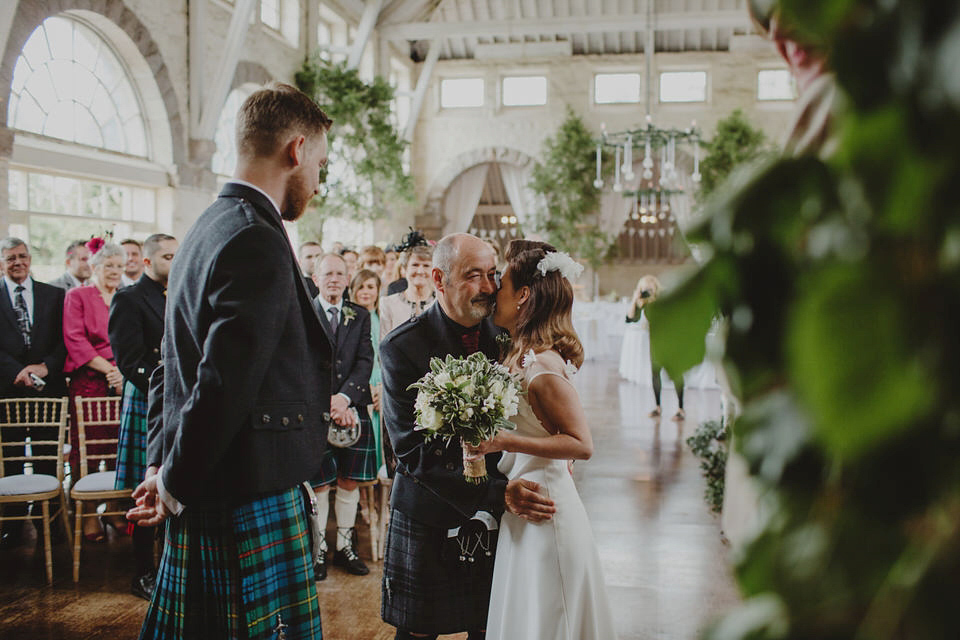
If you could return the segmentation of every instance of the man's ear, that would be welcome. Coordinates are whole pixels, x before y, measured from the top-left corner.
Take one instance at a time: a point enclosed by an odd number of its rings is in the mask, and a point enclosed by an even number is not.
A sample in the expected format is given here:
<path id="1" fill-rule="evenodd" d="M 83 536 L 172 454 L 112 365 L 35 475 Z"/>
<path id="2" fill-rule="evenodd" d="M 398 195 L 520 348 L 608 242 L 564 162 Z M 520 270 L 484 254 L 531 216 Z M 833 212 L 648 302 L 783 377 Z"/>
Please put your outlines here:
<path id="1" fill-rule="evenodd" d="M 304 154 L 304 150 L 306 139 L 304 135 L 298 135 L 289 142 L 287 146 L 287 153 L 293 167 L 299 167 L 303 162 Z"/>
<path id="2" fill-rule="evenodd" d="M 431 271 L 431 276 L 435 290 L 441 292 L 444 290 L 444 273 L 438 268 L 434 267 Z"/>

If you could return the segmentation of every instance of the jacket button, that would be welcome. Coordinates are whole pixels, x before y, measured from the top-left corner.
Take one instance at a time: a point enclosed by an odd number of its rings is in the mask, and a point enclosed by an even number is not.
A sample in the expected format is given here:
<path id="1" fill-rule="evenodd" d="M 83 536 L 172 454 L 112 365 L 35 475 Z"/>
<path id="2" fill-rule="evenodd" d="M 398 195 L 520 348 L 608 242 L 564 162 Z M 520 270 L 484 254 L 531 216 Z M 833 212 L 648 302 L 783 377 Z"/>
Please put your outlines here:
<path id="1" fill-rule="evenodd" d="M 304 417 L 302 414 L 298 414 L 297 417 L 297 421 L 300 423 L 304 422 Z"/>
<path id="2" fill-rule="evenodd" d="M 452 463 L 448 463 L 444 466 L 446 466 L 446 469 L 451 471 L 455 469 L 455 465 Z"/>
<path id="3" fill-rule="evenodd" d="M 322 417 L 323 421 L 328 422 L 330 421 L 331 417 L 329 412 L 323 412 Z"/>
<path id="4" fill-rule="evenodd" d="M 262 423 L 266 424 L 270 422 L 270 416 L 266 414 L 263 414 L 261 419 L 262 421 Z"/>
<path id="5" fill-rule="evenodd" d="M 287 426 L 289 423 L 289 418 L 285 416 L 281 418 L 281 423 L 283 426 Z"/>
<path id="6" fill-rule="evenodd" d="M 443 452 L 440 450 L 438 449 L 434 451 L 434 454 L 439 457 L 443 455 Z"/>

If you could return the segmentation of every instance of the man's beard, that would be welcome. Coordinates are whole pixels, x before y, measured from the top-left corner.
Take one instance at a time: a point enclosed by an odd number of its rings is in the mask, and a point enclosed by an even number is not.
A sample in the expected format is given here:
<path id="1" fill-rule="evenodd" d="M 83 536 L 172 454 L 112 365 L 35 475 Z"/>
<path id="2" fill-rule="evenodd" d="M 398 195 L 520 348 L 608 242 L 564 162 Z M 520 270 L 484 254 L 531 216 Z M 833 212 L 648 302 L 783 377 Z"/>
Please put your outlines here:
<path id="1" fill-rule="evenodd" d="M 495 306 L 495 297 L 483 295 L 471 299 L 470 315 L 475 319 L 479 321 L 488 317 L 493 313 Z"/>
<path id="2" fill-rule="evenodd" d="M 300 218 L 303 214 L 312 196 L 306 189 L 304 180 L 302 174 L 298 173 L 294 173 L 289 178 L 284 196 L 284 200 L 281 204 L 281 218 L 288 221 L 294 221 Z"/>

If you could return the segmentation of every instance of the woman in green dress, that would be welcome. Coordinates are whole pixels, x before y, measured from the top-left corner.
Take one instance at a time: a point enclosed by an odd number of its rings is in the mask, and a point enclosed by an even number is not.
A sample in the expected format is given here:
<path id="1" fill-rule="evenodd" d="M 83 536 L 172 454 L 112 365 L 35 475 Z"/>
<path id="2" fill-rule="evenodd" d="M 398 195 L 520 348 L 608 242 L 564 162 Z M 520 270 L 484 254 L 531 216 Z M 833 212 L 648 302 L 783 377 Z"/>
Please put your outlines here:
<path id="1" fill-rule="evenodd" d="M 380 331 L 379 303 L 381 283 L 379 276 L 372 270 L 363 268 L 355 275 L 350 286 L 350 299 L 367 310 L 370 314 L 371 337 L 374 351 L 374 362 L 370 380 L 373 409 L 370 413 L 377 454 L 376 468 L 379 469 L 383 463 L 382 431 L 380 425 L 381 373 L 379 355 Z"/>

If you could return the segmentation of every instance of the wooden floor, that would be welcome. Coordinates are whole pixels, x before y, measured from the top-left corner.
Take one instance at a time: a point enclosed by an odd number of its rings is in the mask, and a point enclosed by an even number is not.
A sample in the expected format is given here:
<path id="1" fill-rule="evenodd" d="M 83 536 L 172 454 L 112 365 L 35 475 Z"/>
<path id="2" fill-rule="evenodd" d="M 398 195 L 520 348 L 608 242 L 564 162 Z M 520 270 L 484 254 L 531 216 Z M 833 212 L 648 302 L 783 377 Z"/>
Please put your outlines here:
<path id="1" fill-rule="evenodd" d="M 709 512 L 702 498 L 704 486 L 696 461 L 683 441 L 703 421 L 719 414 L 719 393 L 687 390 L 687 420 L 679 425 L 669 420 L 677 405 L 673 390 L 664 390 L 664 418 L 658 423 L 646 417 L 653 405 L 652 390 L 619 380 L 614 363 L 590 362 L 577 375 L 577 385 L 592 424 L 595 447 L 593 460 L 576 464 L 575 478 L 593 525 L 614 610 L 620 640 L 692 640 L 710 619 L 739 601 L 726 564 L 727 549 L 721 541 L 718 519 Z M 28 543 L 15 550 L 0 551 L 0 639 L 135 639 L 148 604 L 129 594 L 132 560 L 131 539 L 111 535 L 109 545 L 85 545 L 79 585 L 72 583 L 69 549 L 62 543 L 54 551 L 55 585 L 45 586 L 42 555 Z M 381 563 L 369 563 L 369 538 L 362 532 L 360 550 L 372 568 L 370 576 L 354 577 L 332 568 L 328 579 L 319 586 L 325 637 L 334 640 L 389 640 L 395 631 L 379 620 Z"/>

